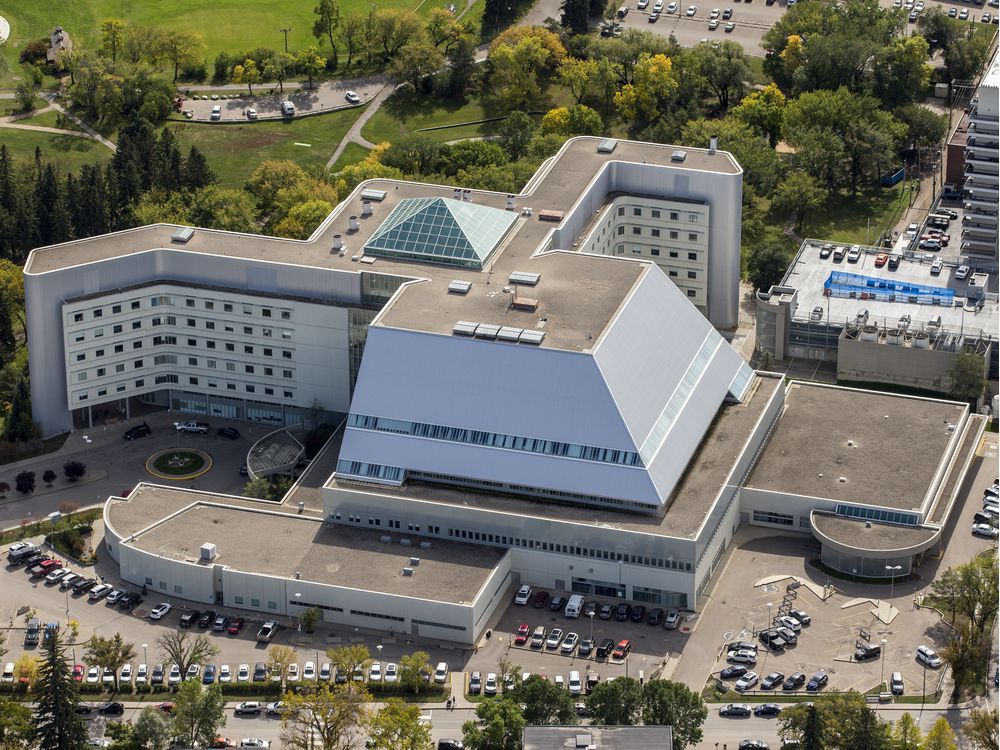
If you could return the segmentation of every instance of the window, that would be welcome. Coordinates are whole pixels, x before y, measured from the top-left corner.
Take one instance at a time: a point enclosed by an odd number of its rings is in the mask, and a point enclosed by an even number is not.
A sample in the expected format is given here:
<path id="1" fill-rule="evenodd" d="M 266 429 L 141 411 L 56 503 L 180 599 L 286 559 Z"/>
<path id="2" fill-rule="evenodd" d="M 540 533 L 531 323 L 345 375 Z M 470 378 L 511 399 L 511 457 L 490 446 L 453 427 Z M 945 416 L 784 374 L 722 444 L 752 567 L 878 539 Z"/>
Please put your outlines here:
<path id="1" fill-rule="evenodd" d="M 632 252 L 635 254 L 640 254 L 641 252 L 641 246 L 639 245 L 632 245 Z"/>
<path id="2" fill-rule="evenodd" d="M 679 218 L 679 214 L 680 213 L 671 211 L 669 215 L 670 220 L 673 221 L 677 221 Z"/>
<path id="3" fill-rule="evenodd" d="M 83 313 L 75 313 L 74 316 L 74 322 L 82 322 L 83 320 Z"/>
<path id="4" fill-rule="evenodd" d="M 269 328 L 263 328 L 262 331 L 262 335 L 265 337 L 272 337 L 273 331 L 273 329 Z"/>
<path id="5" fill-rule="evenodd" d="M 633 209 L 633 216 L 637 217 L 641 217 L 642 216 L 642 212 L 641 208 L 635 207 Z"/>
<path id="6" fill-rule="evenodd" d="M 269 387 L 265 387 L 264 390 L 265 395 L 274 395 L 274 389 Z"/>
<path id="7" fill-rule="evenodd" d="M 617 215 L 620 216 L 624 216 L 625 214 L 625 208 L 624 206 L 620 206 L 617 210 Z"/>
<path id="8" fill-rule="evenodd" d="M 698 257 L 696 252 L 688 252 L 687 256 L 688 260 L 697 260 L 697 256 Z"/>
<path id="9" fill-rule="evenodd" d="M 205 301 L 204 304 L 204 308 L 207 310 L 214 310 L 214 302 L 210 301 Z"/>
<path id="10" fill-rule="evenodd" d="M 188 360 L 188 365 L 191 366 L 198 366 L 198 359 L 193 357 L 189 357 Z"/>
<path id="11" fill-rule="evenodd" d="M 660 210 L 653 209 L 652 208 L 651 213 L 652 218 L 656 219 L 660 218 Z"/>
<path id="12" fill-rule="evenodd" d="M 189 327 L 195 327 L 196 323 L 195 319 L 191 318 L 187 318 L 186 321 L 186 325 Z"/>
<path id="13" fill-rule="evenodd" d="M 234 352 L 235 351 L 235 347 L 234 343 L 228 343 L 228 341 L 225 345 L 225 350 L 230 352 Z"/>
<path id="14" fill-rule="evenodd" d="M 249 315 L 251 315 L 253 311 L 252 312 L 252 307 L 249 305 L 244 304 L 242 308 L 244 314 Z"/>
<path id="15" fill-rule="evenodd" d="M 132 310 L 140 309 L 141 303 L 139 300 L 135 300 L 131 301 L 130 306 Z"/>
<path id="16" fill-rule="evenodd" d="M 688 271 L 687 274 L 687 278 L 690 279 L 696 279 L 697 277 L 697 272 L 695 271 Z"/>
<path id="17" fill-rule="evenodd" d="M 262 316 L 268 318 L 272 317 L 272 313 L 271 309 L 267 308 L 263 308 L 261 312 L 262 312 Z"/>
<path id="18" fill-rule="evenodd" d="M 273 368 L 268 367 L 264 367 L 264 375 L 267 376 L 273 376 Z"/>
<path id="19" fill-rule="evenodd" d="M 254 366 L 252 365 L 245 365 L 245 373 L 250 374 L 254 374 L 255 370 Z"/>
<path id="20" fill-rule="evenodd" d="M 172 306 L 172 298 L 168 296 L 160 295 L 162 296 L 156 296 L 151 298 L 151 306 Z"/>
<path id="21" fill-rule="evenodd" d="M 169 364 L 177 364 L 178 360 L 176 355 L 169 354 L 165 355 L 158 355 L 154 356 L 154 366 Z"/>
<path id="22" fill-rule="evenodd" d="M 224 368 L 228 371 L 235 371 L 236 368 L 235 363 L 231 362 L 226 362 L 226 368 Z"/>
<path id="23" fill-rule="evenodd" d="M 687 296 L 690 298 L 694 298 L 696 295 L 696 290 L 692 289 L 688 289 L 687 292 Z"/>
<path id="24" fill-rule="evenodd" d="M 244 326 L 243 333 L 246 335 L 253 335 L 253 328 L 249 326 Z"/>
<path id="25" fill-rule="evenodd" d="M 625 234 L 625 227 L 621 225 L 620 224 L 617 228 L 617 233 L 620 237 L 621 236 Z"/>
<path id="26" fill-rule="evenodd" d="M 95 329 L 93 333 L 94 337 L 94 338 L 98 338 L 103 337 L 104 333 L 104 329 L 102 328 L 98 328 L 100 329 Z"/>
<path id="27" fill-rule="evenodd" d="M 207 367 L 210 369 L 217 369 L 217 361 L 212 359 L 208 359 L 210 360 L 207 360 Z"/>
<path id="28" fill-rule="evenodd" d="M 189 384 L 197 386 L 199 383 L 198 377 L 190 376 L 189 379 Z"/>
<path id="29" fill-rule="evenodd" d="M 96 376 L 98 377 L 102 377 L 106 375 L 106 368 L 98 368 L 96 372 Z"/>
<path id="30" fill-rule="evenodd" d="M 119 304 L 112 306 L 112 314 L 116 314 L 121 313 L 123 307 Z"/>
<path id="31" fill-rule="evenodd" d="M 155 317 L 151 319 L 151 324 L 153 327 L 157 327 L 161 325 L 162 321 L 163 320 L 159 317 Z"/>
<path id="32" fill-rule="evenodd" d="M 282 311 L 281 312 L 281 319 L 284 320 L 289 320 L 290 318 L 290 311 L 284 310 Z"/>
<path id="33" fill-rule="evenodd" d="M 282 357 L 285 359 L 292 359 L 292 352 L 288 350 L 283 350 L 282 353 Z"/>
<path id="34" fill-rule="evenodd" d="M 670 251 L 669 252 L 669 257 L 672 258 L 678 258 L 678 252 L 673 250 L 672 250 Z"/>
<path id="35" fill-rule="evenodd" d="M 82 334 L 81 334 L 75 337 L 75 343 L 79 343 L 84 341 L 86 337 Z"/>
<path id="36" fill-rule="evenodd" d="M 655 229 L 651 229 L 651 236 L 656 237 L 660 237 L 660 231 L 661 230 L 653 228 Z"/>
<path id="37" fill-rule="evenodd" d="M 756 522 L 776 524 L 791 526 L 794 524 L 794 517 L 790 515 L 765 511 L 754 511 L 753 517 Z"/>
<path id="38" fill-rule="evenodd" d="M 156 376 L 154 380 L 155 384 L 162 384 L 166 383 L 179 384 L 179 377 L 174 374 L 169 374 L 167 375 L 160 375 Z"/>
<path id="39" fill-rule="evenodd" d="M 101 318 L 103 315 L 103 310 L 99 308 L 100 309 L 95 309 L 92 314 L 94 319 L 98 318 Z"/>
<path id="40" fill-rule="evenodd" d="M 641 227 L 632 227 L 632 234 L 635 235 L 641 235 L 642 232 Z"/>
<path id="41" fill-rule="evenodd" d="M 224 312 L 233 312 L 233 305 L 229 303 L 224 303 Z"/>
<path id="42" fill-rule="evenodd" d="M 273 356 L 273 349 L 269 348 L 264 348 L 262 353 L 266 356 Z"/>
<path id="43" fill-rule="evenodd" d="M 105 353 L 105 349 L 97 349 L 95 352 L 95 356 L 98 357 L 103 357 Z"/>
<path id="44" fill-rule="evenodd" d="M 679 236 L 677 231 L 670 231 L 669 234 L 669 238 L 677 240 Z"/>
<path id="45" fill-rule="evenodd" d="M 217 344 L 216 343 L 216 342 L 211 340 L 207 340 L 206 343 L 206 348 L 211 349 L 216 349 Z"/>
<path id="46" fill-rule="evenodd" d="M 251 598 L 251 606 L 259 608 L 260 606 L 260 600 L 256 598 Z"/>
<path id="47" fill-rule="evenodd" d="M 283 394 L 285 398 L 292 398 L 293 396 L 293 392 L 288 390 L 285 390 Z"/>
<path id="48" fill-rule="evenodd" d="M 76 361 L 79 362 L 85 361 L 86 357 L 86 353 L 81 353 L 76 355 Z"/>
<path id="49" fill-rule="evenodd" d="M 672 278 L 676 278 L 678 274 L 676 270 L 670 269 L 672 270 L 668 270 L 668 276 Z"/>
<path id="50" fill-rule="evenodd" d="M 115 371 L 116 373 L 120 373 L 124 372 L 125 368 L 125 365 L 121 363 L 115 365 Z"/>
<path id="51" fill-rule="evenodd" d="M 234 391 L 236 390 L 236 384 L 231 383 L 227 383 L 227 390 Z"/>
<path id="52" fill-rule="evenodd" d="M 187 300 L 186 298 L 186 307 L 192 308 L 195 307 L 195 300 L 193 299 L 188 298 Z"/>
<path id="53" fill-rule="evenodd" d="M 290 379 L 292 378 L 292 371 L 290 370 L 283 370 L 283 378 Z"/>
<path id="54" fill-rule="evenodd" d="M 85 372 L 81 372 L 77 373 L 77 382 L 82 382 L 86 381 L 88 376 L 87 372 L 83 371 Z"/>
<path id="55" fill-rule="evenodd" d="M 216 326 L 215 322 L 213 321 L 206 321 L 205 325 L 206 329 L 211 330 L 215 330 Z"/>
<path id="56" fill-rule="evenodd" d="M 207 384 L 209 388 L 216 388 L 219 386 L 218 385 L 217 381 L 215 381 L 209 380 Z"/>
<path id="57" fill-rule="evenodd" d="M 139 368 L 143 367 L 144 363 L 145 362 L 141 359 L 136 359 L 138 360 L 134 360 L 134 368 L 138 369 Z"/>
<path id="58" fill-rule="evenodd" d="M 660 249 L 658 248 L 651 248 L 651 254 L 654 256 L 659 256 L 660 254 Z"/>
<path id="59" fill-rule="evenodd" d="M 123 328 L 122 324 L 118 324 L 113 326 L 113 334 L 117 334 L 122 332 Z"/>
<path id="60" fill-rule="evenodd" d="M 142 325 L 142 321 L 133 321 L 131 326 L 132 330 L 136 330 L 140 329 Z"/>
<path id="61" fill-rule="evenodd" d="M 124 350 L 124 345 L 122 344 L 118 344 L 114 346 L 114 352 L 117 353 L 122 353 Z"/>
<path id="62" fill-rule="evenodd" d="M 244 348 L 244 353 L 247 354 L 253 354 L 254 352 L 254 347 L 250 345 L 245 345 Z"/>
<path id="63" fill-rule="evenodd" d="M 255 391 L 255 386 L 253 385 L 247 384 L 245 387 L 246 392 L 250 393 L 254 393 Z"/>
<path id="64" fill-rule="evenodd" d="M 168 345 L 177 345 L 177 340 L 176 336 L 156 336 L 153 340 L 153 346 Z"/>
<path id="65" fill-rule="evenodd" d="M 692 223 L 698 223 L 699 221 L 699 214 L 695 213 L 689 213 L 689 222 Z"/>
<path id="66" fill-rule="evenodd" d="M 144 386 L 144 379 L 138 379 L 136 380 L 135 381 L 135 385 L 138 389 Z"/>

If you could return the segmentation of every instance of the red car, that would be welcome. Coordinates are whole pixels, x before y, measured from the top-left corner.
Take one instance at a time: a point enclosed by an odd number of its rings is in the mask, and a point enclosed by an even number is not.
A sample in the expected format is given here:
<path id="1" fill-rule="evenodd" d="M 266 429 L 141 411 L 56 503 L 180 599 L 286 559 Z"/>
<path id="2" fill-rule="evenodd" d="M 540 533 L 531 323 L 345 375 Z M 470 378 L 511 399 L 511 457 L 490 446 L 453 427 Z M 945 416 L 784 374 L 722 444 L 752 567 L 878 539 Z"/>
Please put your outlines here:
<path id="1" fill-rule="evenodd" d="M 239 633 L 243 626 L 244 621 L 240 618 L 231 618 L 227 627 L 228 634 L 235 635 Z"/>
<path id="2" fill-rule="evenodd" d="M 884 266 L 887 262 L 889 258 L 888 254 L 883 252 L 879 252 L 875 257 L 874 264 L 876 268 L 880 268 Z"/>
<path id="3" fill-rule="evenodd" d="M 529 626 L 526 624 L 521 624 L 518 628 L 515 639 L 515 644 L 522 645 L 526 643 L 529 637 Z"/>
<path id="4" fill-rule="evenodd" d="M 163 702 L 156 705 L 157 709 L 164 713 L 173 713 L 175 706 L 174 702 L 166 701 L 168 702 Z"/>
<path id="5" fill-rule="evenodd" d="M 47 573 L 54 571 L 56 569 L 63 567 L 63 562 L 57 559 L 50 559 L 42 562 L 39 566 Z"/>
<path id="6" fill-rule="evenodd" d="M 75 664 L 72 671 L 72 677 L 74 681 L 78 682 L 82 682 L 85 673 L 85 669 L 84 665 L 80 664 Z"/>
<path id="7" fill-rule="evenodd" d="M 623 638 L 617 645 L 611 654 L 611 658 L 621 660 L 625 658 L 629 653 L 631 649 L 631 644 L 629 640 Z"/>

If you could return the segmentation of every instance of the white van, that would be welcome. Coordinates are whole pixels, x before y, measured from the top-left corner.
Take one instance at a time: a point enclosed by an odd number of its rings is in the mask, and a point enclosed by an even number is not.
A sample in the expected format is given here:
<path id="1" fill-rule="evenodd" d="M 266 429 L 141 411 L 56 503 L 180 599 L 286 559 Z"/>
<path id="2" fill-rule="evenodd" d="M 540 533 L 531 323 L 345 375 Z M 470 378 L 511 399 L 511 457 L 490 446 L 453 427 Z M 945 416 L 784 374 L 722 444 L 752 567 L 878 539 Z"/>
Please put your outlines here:
<path id="1" fill-rule="evenodd" d="M 578 671 L 571 671 L 569 674 L 568 687 L 569 691 L 572 696 L 579 696 L 582 691 L 582 686 L 580 672 Z"/>
<path id="2" fill-rule="evenodd" d="M 569 618 L 577 618 L 580 616 L 584 603 L 584 599 L 582 595 L 571 595 L 565 609 L 565 616 Z"/>
<path id="3" fill-rule="evenodd" d="M 290 101 L 286 100 L 281 103 L 281 111 L 283 116 L 294 116 L 295 112 L 295 108 L 294 104 Z"/>
<path id="4" fill-rule="evenodd" d="M 221 119 L 221 105 L 215 105 L 212 107 L 210 119 L 214 121 L 217 121 Z"/>

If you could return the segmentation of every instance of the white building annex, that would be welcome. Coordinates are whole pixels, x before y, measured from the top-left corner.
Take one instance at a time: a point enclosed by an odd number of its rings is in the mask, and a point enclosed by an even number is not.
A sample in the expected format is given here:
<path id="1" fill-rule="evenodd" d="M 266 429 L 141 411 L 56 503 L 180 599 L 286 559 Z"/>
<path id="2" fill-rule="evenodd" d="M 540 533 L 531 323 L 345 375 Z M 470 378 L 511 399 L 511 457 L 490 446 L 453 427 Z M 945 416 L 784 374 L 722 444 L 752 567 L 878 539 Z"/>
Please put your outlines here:
<path id="1" fill-rule="evenodd" d="M 900 478 L 899 496 L 921 493 L 917 512 L 871 515 L 868 496 L 809 483 L 789 487 L 761 468 L 771 445 L 794 439 L 806 409 L 777 376 L 753 372 L 718 332 L 737 323 L 742 172 L 724 151 L 575 137 L 544 165 L 518 197 L 390 180 L 365 182 L 341 203 L 307 242 L 167 226 L 152 226 L 32 251 L 25 272 L 34 415 L 47 434 L 94 422 L 107 408 L 127 412 L 133 399 L 198 415 L 291 425 L 302 421 L 315 401 L 348 416 L 328 447 L 335 469 L 323 486 L 321 507 L 311 508 L 144 484 L 105 505 L 105 546 L 126 580 L 158 594 L 277 616 L 317 606 L 326 622 L 473 644 L 521 582 L 567 592 L 695 610 L 740 523 L 760 523 L 815 536 L 832 549 L 851 537 L 853 522 L 905 526 L 900 549 L 860 549 L 855 557 L 913 559 L 935 543 L 982 424 L 961 405 L 913 400 L 896 407 L 904 412 L 953 419 L 931 472 Z M 820 450 L 836 450 L 853 425 L 836 422 L 819 436 Z M 897 441 L 924 423 L 901 421 Z M 903 398 L 874 394 L 868 417 L 886 400 Z M 839 547 L 828 564 L 848 565 Z M 850 402 L 853 392 L 831 389 Z"/>

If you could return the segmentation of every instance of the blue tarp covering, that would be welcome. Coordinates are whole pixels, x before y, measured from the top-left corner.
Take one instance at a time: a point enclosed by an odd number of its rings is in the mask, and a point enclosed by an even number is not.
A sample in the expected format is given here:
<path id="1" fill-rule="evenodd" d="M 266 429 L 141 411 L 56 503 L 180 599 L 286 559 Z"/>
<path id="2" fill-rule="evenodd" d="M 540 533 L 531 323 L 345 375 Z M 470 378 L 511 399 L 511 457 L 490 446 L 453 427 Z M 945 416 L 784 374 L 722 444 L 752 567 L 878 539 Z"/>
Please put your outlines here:
<path id="1" fill-rule="evenodd" d="M 829 296 L 924 304 L 953 305 L 956 291 L 946 288 L 895 280 L 890 278 L 870 276 L 839 271 L 833 271 L 824 283 L 825 294 Z"/>

